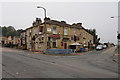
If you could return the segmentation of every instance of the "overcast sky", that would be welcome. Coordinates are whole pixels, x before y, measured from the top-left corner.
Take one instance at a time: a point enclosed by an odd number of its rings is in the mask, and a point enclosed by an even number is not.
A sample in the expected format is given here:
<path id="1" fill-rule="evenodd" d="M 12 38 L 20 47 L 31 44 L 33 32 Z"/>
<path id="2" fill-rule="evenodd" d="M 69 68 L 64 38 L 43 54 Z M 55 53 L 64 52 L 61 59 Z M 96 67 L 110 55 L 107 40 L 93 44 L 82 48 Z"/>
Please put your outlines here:
<path id="1" fill-rule="evenodd" d="M 36 8 L 38 5 L 46 8 L 47 10 L 47 17 L 49 17 L 52 19 L 60 21 L 64 20 L 65 21 L 70 24 L 75 23 L 79 23 L 80 21 L 83 25 L 83 27 L 91 29 L 95 28 L 97 31 L 97 33 L 101 39 L 101 42 L 110 42 L 117 43 L 117 39 L 116 38 L 117 34 L 118 24 L 117 18 L 112 19 L 109 17 L 114 16 L 118 16 L 118 3 L 116 2 L 5 2 L 3 3 L 2 4 L 2 26 L 6 26 L 10 25 L 15 27 L 17 29 L 25 29 L 31 26 L 33 21 L 34 21 L 36 17 L 44 18 L 43 10 L 42 9 L 38 9 Z"/>

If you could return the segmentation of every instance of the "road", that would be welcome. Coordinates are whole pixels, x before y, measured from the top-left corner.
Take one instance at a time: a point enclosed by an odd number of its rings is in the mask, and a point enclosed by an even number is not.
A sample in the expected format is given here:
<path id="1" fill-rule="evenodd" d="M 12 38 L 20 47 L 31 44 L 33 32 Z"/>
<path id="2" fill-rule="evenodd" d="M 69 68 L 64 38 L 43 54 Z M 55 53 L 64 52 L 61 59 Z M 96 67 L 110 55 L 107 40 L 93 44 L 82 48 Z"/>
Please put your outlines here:
<path id="1" fill-rule="evenodd" d="M 118 64 L 112 60 L 112 56 L 115 49 L 115 47 L 112 47 L 105 50 L 100 51 L 96 51 L 96 50 L 84 53 L 83 53 L 80 55 L 61 56 L 57 55 L 47 55 L 35 53 L 32 53 L 28 51 L 24 51 L 15 49 L 6 48 L 2 48 L 2 77 L 5 78 L 118 78 Z"/>

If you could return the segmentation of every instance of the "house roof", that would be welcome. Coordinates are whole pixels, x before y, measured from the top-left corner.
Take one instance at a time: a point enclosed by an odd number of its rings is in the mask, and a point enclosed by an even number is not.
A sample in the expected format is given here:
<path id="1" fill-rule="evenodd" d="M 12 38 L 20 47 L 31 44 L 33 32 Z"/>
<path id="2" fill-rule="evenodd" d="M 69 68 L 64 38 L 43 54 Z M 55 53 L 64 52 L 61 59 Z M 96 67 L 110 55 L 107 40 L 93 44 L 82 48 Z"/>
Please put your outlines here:
<path id="1" fill-rule="evenodd" d="M 61 21 L 53 20 L 50 20 L 46 21 L 46 24 L 49 24 L 62 26 L 65 27 L 63 26 L 70 27 L 71 27 L 71 25 L 66 23 L 65 21 Z M 44 22 L 41 24 L 45 24 L 45 22 Z"/>
<path id="2" fill-rule="evenodd" d="M 21 31 L 24 32 L 26 32 L 26 30 Z"/>
<path id="3" fill-rule="evenodd" d="M 71 25 L 67 23 L 64 21 L 51 20 L 50 18 L 45 18 L 44 21 L 46 21 L 36 26 L 38 26 L 46 23 L 45 22 L 47 23 L 45 24 L 57 25 L 62 27 L 66 27 L 79 28 L 85 30 L 85 31 L 92 35 L 90 32 L 88 32 L 89 31 L 85 29 L 82 25 L 82 23 L 75 23 L 77 24 L 74 23 Z M 35 27 L 34 25 L 30 27 L 25 30 Z M 34 20 L 34 22 L 35 22 L 35 21 Z M 23 32 L 24 32 L 24 31 L 23 30 Z"/>
<path id="4" fill-rule="evenodd" d="M 93 35 L 93 34 L 88 31 L 88 30 L 83 27 L 81 28 L 90 34 Z"/>

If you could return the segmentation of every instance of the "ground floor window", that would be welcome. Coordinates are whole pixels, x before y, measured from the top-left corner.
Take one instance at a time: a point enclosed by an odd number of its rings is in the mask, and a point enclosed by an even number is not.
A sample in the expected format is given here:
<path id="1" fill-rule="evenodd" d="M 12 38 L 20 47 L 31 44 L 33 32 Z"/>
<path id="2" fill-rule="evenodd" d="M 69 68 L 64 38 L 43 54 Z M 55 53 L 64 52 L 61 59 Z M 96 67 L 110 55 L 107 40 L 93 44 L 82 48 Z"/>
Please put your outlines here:
<path id="1" fill-rule="evenodd" d="M 49 34 L 48 37 L 48 41 L 52 40 L 51 39 Z"/>
<path id="2" fill-rule="evenodd" d="M 41 45 L 41 38 L 39 36 L 38 41 L 38 46 L 40 49 Z"/>
<path id="3" fill-rule="evenodd" d="M 38 46 L 40 49 L 41 47 L 41 43 L 39 41 Z"/>
<path id="4" fill-rule="evenodd" d="M 56 48 L 57 46 L 57 40 L 55 39 L 53 39 L 53 48 Z"/>
<path id="5" fill-rule="evenodd" d="M 47 45 L 48 46 L 46 47 L 51 48 L 50 42 L 48 40 Z"/>

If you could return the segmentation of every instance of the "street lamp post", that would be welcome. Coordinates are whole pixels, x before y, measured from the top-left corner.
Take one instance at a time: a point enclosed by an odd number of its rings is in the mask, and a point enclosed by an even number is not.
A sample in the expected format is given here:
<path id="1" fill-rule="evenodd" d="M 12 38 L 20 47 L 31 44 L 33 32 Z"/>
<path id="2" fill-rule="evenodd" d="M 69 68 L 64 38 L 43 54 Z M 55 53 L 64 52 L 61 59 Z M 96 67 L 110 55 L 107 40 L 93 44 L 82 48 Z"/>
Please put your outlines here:
<path id="1" fill-rule="evenodd" d="M 118 27 L 118 32 L 117 32 L 117 39 L 118 39 L 118 54 L 120 54 L 120 44 L 119 43 L 120 42 L 120 31 L 119 31 L 120 30 L 119 27 Z M 112 16 L 111 18 L 114 18 L 116 17 L 119 18 L 120 16 Z M 119 25 L 118 26 L 119 26 Z"/>
<path id="2" fill-rule="evenodd" d="M 38 8 L 42 8 L 44 11 L 44 16 L 46 19 L 46 9 L 44 7 L 38 6 L 36 7 Z"/>
<path id="3" fill-rule="evenodd" d="M 118 38 L 118 54 L 120 54 L 120 43 L 119 45 L 120 41 L 120 32 L 118 30 L 117 40 Z"/>
<path id="4" fill-rule="evenodd" d="M 45 40 L 44 44 L 44 48 L 48 49 L 47 48 L 47 32 L 46 23 L 46 19 L 45 21 L 46 17 L 46 9 L 44 7 L 38 6 L 36 7 L 38 8 L 42 8 L 44 11 L 44 42 Z"/>

